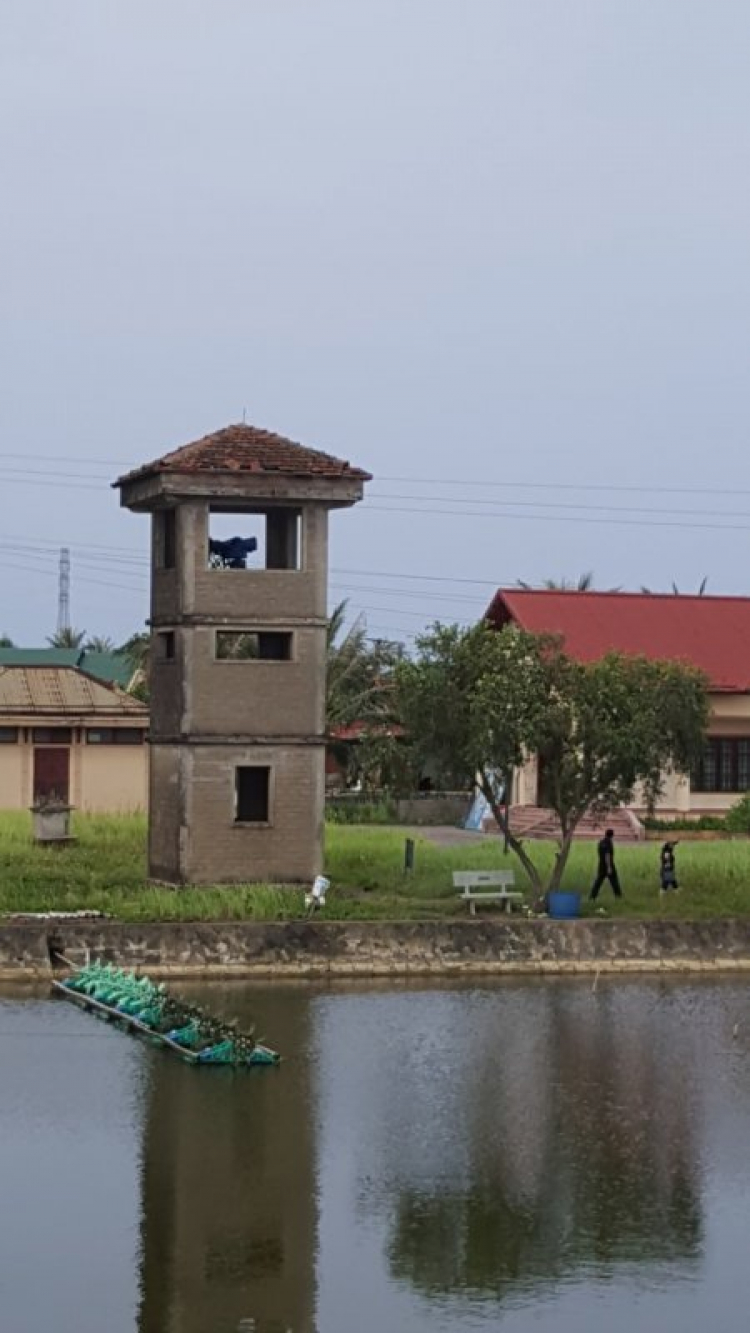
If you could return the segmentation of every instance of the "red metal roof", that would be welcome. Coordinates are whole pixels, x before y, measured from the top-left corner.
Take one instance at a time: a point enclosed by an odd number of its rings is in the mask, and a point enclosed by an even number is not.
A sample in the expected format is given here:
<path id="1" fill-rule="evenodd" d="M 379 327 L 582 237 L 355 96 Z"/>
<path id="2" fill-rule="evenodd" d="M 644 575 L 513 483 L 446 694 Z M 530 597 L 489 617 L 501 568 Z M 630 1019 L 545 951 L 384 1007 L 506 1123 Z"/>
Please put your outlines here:
<path id="1" fill-rule="evenodd" d="M 681 661 L 702 669 L 715 690 L 740 693 L 750 692 L 750 598 L 540 590 L 499 589 L 486 615 L 498 627 L 511 622 L 530 632 L 554 634 L 563 638 L 566 651 L 578 661 L 593 661 L 612 651 L 655 659 Z"/>
<path id="2" fill-rule="evenodd" d="M 397 723 L 389 724 L 373 724 L 362 721 L 356 721 L 346 725 L 333 726 L 329 734 L 329 739 L 340 742 L 359 741 L 366 735 L 376 735 L 398 737 L 405 735 L 404 728 Z"/>
<path id="3" fill-rule="evenodd" d="M 159 472 L 248 472 L 264 474 L 279 474 L 296 477 L 369 481 L 372 477 L 367 472 L 329 454 L 303 446 L 271 432 L 243 423 L 228 426 L 172 451 L 159 458 L 136 469 L 117 480 L 116 487 L 132 479 Z"/>

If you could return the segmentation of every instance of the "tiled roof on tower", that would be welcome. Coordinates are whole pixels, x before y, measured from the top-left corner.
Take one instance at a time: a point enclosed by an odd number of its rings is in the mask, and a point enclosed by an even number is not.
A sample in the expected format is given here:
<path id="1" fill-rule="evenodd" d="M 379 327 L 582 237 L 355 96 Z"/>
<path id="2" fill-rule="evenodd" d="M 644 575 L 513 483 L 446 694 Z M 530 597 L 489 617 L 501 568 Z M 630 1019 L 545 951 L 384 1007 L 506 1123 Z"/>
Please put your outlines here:
<path id="1" fill-rule="evenodd" d="M 128 481 L 161 473 L 248 473 L 331 480 L 369 481 L 371 477 L 367 472 L 324 452 L 306 447 L 276 434 L 244 423 L 226 427 L 170 452 L 160 458 L 139 467 L 119 478 L 115 485 L 119 486 Z"/>

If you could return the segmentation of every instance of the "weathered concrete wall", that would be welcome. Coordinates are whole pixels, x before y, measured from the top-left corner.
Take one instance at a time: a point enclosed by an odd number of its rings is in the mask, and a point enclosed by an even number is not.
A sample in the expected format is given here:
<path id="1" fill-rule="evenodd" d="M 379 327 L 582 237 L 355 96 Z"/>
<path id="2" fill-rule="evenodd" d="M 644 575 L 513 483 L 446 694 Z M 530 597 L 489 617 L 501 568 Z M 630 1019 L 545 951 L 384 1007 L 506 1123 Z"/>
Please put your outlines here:
<path id="1" fill-rule="evenodd" d="M 292 659 L 287 661 L 261 660 L 220 660 L 215 657 L 216 628 L 195 628 L 192 634 L 192 650 L 186 666 L 185 692 L 190 704 L 190 729 L 193 734 L 213 737 L 242 735 L 281 736 L 320 735 L 324 731 L 326 635 L 324 627 L 314 628 L 296 627 L 287 620 L 267 624 L 249 616 L 245 625 L 233 620 L 231 627 L 234 631 L 265 629 L 284 630 L 292 634 Z"/>
<path id="2" fill-rule="evenodd" d="M 89 921 L 31 924 L 9 924 L 0 928 L 0 979 L 35 979 L 49 974 L 49 936 L 57 935 L 57 946 L 74 962 L 83 962 L 88 954 L 157 975 L 256 978 L 452 975 L 461 976 L 524 973 L 746 970 L 750 971 L 750 920 L 616 922 L 603 920 L 559 922 L 544 919 L 503 922 L 487 919 L 438 923 L 372 923 L 305 921 L 282 923 L 126 923 Z"/>
<path id="3" fill-rule="evenodd" d="M 324 815 L 327 514 L 324 501 L 349 504 L 358 496 L 337 489 L 321 491 L 299 479 L 286 479 L 292 508 L 300 514 L 301 568 L 230 570 L 208 569 L 209 511 L 218 479 L 184 479 L 184 501 L 176 506 L 176 570 L 160 568 L 161 519 L 153 523 L 152 639 L 149 876 L 170 883 L 311 882 L 322 864 Z M 220 629 L 282 631 L 292 635 L 292 655 L 289 661 L 217 661 L 215 636 Z M 240 823 L 236 817 L 236 769 L 245 765 L 269 768 L 268 821 Z M 257 477 L 230 486 L 253 507 Z M 273 490 L 267 495 L 272 506 L 283 497 Z"/>
<path id="4" fill-rule="evenodd" d="M 324 739 L 308 744 L 228 744 L 151 745 L 151 816 L 149 828 L 149 868 L 152 878 L 175 884 L 198 884 L 264 882 L 311 883 L 322 867 L 324 816 Z M 236 821 L 235 768 L 245 765 L 269 767 L 269 823 L 241 823 Z"/>

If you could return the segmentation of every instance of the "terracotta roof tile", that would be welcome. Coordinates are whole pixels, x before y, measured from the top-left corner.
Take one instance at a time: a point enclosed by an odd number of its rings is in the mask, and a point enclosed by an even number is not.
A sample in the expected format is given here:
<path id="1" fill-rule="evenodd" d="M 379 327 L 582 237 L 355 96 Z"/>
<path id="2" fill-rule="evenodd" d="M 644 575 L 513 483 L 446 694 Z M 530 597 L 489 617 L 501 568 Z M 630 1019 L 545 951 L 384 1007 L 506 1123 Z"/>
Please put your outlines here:
<path id="1" fill-rule="evenodd" d="M 294 477 L 369 481 L 371 477 L 367 472 L 333 456 L 301 445 L 271 432 L 244 423 L 231 425 L 183 446 L 119 478 L 115 485 L 155 473 L 230 472 L 251 472 L 263 474 L 277 474 Z"/>
<path id="2" fill-rule="evenodd" d="M 529 632 L 560 635 L 567 652 L 578 661 L 594 661 L 612 651 L 662 660 L 682 661 L 703 670 L 715 690 L 739 693 L 750 692 L 750 598 L 593 592 L 499 589 L 486 615 L 498 628 L 512 621 Z"/>

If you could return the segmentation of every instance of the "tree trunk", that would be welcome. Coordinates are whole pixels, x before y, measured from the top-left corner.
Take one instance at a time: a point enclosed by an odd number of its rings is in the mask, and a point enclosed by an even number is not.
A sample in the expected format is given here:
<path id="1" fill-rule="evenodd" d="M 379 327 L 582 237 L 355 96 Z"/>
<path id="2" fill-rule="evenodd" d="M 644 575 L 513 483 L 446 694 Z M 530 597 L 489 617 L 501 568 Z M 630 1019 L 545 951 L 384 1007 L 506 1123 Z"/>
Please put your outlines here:
<path id="1" fill-rule="evenodd" d="M 548 893 L 557 891 L 560 887 L 572 845 L 575 825 L 565 831 L 559 845 L 547 891 Z"/>
<path id="2" fill-rule="evenodd" d="M 514 836 L 509 827 L 504 806 L 498 803 L 492 785 L 483 775 L 481 785 L 482 792 L 490 807 L 497 823 L 510 848 L 519 859 L 525 871 L 534 890 L 540 894 L 543 890 L 541 877 L 537 868 L 525 850 L 522 841 Z"/>

